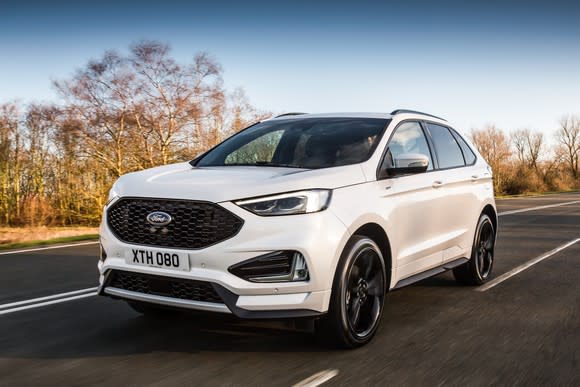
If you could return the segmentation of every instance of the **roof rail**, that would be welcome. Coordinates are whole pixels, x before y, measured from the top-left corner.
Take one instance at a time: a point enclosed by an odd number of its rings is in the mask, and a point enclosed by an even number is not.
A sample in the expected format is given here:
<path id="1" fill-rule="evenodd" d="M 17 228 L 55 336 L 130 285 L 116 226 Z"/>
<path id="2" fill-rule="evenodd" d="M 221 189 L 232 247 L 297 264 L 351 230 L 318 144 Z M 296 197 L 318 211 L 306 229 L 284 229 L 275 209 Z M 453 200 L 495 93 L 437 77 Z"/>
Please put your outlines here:
<path id="1" fill-rule="evenodd" d="M 438 119 L 445 121 L 448 121 L 440 117 L 430 114 L 418 111 L 405 109 L 397 109 L 393 111 L 390 114 L 394 116 L 394 115 L 406 113 L 411 113 L 424 115 Z"/>
<path id="2" fill-rule="evenodd" d="M 298 112 L 289 112 L 287 113 L 281 114 L 273 118 L 285 117 L 283 116 L 288 116 L 301 115 L 306 114 L 308 113 Z"/>

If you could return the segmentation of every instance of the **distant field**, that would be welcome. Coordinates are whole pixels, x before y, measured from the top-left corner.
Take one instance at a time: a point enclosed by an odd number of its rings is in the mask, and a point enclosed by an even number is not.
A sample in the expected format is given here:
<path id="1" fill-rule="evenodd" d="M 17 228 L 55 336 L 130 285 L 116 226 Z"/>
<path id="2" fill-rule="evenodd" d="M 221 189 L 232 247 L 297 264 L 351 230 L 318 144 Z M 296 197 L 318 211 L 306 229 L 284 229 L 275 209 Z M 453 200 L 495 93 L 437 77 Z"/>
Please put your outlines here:
<path id="1" fill-rule="evenodd" d="M 32 245 L 57 243 L 91 239 L 97 238 L 98 232 L 98 228 L 94 227 L 24 227 L 20 228 L 12 227 L 0 227 L 0 248 L 9 248 L 24 247 Z"/>

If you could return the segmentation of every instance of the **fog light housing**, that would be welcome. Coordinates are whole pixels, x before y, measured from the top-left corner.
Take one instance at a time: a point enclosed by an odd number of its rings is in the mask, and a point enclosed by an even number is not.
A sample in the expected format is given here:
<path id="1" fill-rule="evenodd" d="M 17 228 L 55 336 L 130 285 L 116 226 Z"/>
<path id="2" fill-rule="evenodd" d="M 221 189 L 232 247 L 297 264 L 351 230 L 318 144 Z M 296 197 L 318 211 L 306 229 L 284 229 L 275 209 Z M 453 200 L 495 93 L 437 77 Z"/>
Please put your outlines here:
<path id="1" fill-rule="evenodd" d="M 276 251 L 247 260 L 227 268 L 229 272 L 245 280 L 252 282 L 270 283 L 273 282 L 288 282 L 305 281 L 309 280 L 309 273 L 305 258 L 300 252 L 294 251 Z"/>

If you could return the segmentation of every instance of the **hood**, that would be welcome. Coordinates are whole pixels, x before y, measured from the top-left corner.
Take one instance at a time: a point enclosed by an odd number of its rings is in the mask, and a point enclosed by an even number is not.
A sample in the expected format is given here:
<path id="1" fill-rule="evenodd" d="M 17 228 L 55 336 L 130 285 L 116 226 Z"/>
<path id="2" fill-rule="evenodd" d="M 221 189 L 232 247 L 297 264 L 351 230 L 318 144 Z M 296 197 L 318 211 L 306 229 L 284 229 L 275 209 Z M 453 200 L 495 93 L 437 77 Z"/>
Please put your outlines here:
<path id="1" fill-rule="evenodd" d="M 189 163 L 178 163 L 149 169 L 124 175 L 115 184 L 115 190 L 119 196 L 126 196 L 149 197 L 200 200 L 215 202 L 229 201 L 259 196 L 313 188 L 321 188 L 334 189 L 339 187 L 361 183 L 365 181 L 364 175 L 359 164 L 330 168 L 310 170 L 304 169 L 257 166 L 192 167 Z"/>

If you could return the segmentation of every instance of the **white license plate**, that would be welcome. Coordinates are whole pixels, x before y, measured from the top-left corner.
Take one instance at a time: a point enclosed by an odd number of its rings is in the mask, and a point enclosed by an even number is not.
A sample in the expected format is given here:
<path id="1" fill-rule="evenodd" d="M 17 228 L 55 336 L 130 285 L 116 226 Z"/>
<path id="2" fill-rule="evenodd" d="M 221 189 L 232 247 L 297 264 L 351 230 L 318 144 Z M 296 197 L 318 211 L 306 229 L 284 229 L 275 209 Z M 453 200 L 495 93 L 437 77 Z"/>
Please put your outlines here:
<path id="1" fill-rule="evenodd" d="M 188 254 L 184 253 L 171 252 L 148 249 L 133 248 L 126 251 L 125 258 L 127 264 L 170 269 L 188 271 L 189 269 L 189 263 Z"/>

